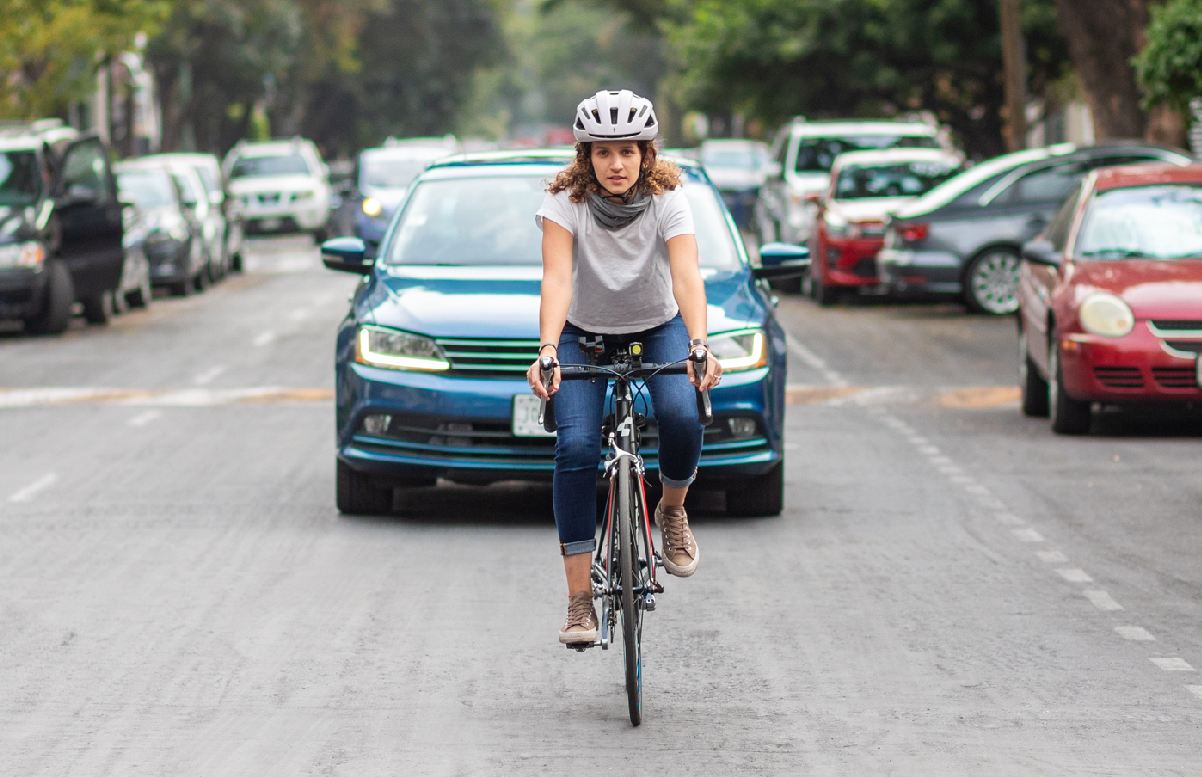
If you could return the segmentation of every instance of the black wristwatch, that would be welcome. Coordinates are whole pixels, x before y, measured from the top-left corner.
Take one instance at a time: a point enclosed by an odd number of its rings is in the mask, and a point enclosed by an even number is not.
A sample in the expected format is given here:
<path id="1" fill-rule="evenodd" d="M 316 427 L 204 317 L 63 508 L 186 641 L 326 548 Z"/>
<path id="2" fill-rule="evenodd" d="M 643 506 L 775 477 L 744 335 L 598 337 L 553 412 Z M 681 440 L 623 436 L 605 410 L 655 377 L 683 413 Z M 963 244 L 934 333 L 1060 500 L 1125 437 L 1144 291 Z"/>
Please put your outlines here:
<path id="1" fill-rule="evenodd" d="M 701 346 L 708 348 L 708 344 L 704 338 L 694 338 L 689 341 L 689 347 L 691 348 Z"/>

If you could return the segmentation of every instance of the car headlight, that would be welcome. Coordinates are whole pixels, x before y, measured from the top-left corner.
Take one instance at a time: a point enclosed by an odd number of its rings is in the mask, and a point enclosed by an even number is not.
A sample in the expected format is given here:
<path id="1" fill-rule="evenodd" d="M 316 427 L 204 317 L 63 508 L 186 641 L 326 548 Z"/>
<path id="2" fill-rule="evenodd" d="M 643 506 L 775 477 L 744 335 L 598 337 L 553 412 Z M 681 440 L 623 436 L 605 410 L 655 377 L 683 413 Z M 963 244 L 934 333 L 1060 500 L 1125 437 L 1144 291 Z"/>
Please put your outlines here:
<path id="1" fill-rule="evenodd" d="M 41 265 L 45 259 L 45 250 L 41 243 L 36 241 L 28 241 L 0 247 L 0 267 L 36 267 Z"/>
<path id="2" fill-rule="evenodd" d="M 831 210 L 827 210 L 823 217 L 824 225 L 829 235 L 833 237 L 844 237 L 849 235 L 853 229 L 852 225 L 842 216 Z"/>
<path id="3" fill-rule="evenodd" d="M 1079 318 L 1084 329 L 1093 334 L 1108 337 L 1121 337 L 1130 333 L 1134 327 L 1135 319 L 1130 307 L 1118 296 L 1107 293 L 1100 293 L 1089 296 L 1082 304 L 1079 310 Z"/>
<path id="4" fill-rule="evenodd" d="M 394 369 L 432 371 L 444 371 L 450 369 L 450 364 L 432 339 L 423 336 L 401 331 L 371 326 L 361 326 L 358 331 L 356 361 L 372 366 Z"/>
<path id="5" fill-rule="evenodd" d="M 364 198 L 361 206 L 363 213 L 369 217 L 374 219 L 380 216 L 383 210 L 382 202 L 371 196 Z"/>
<path id="6" fill-rule="evenodd" d="M 711 353 L 719 359 L 725 372 L 729 372 L 747 370 L 765 366 L 768 361 L 766 339 L 762 330 L 757 328 L 710 335 L 708 342 Z"/>

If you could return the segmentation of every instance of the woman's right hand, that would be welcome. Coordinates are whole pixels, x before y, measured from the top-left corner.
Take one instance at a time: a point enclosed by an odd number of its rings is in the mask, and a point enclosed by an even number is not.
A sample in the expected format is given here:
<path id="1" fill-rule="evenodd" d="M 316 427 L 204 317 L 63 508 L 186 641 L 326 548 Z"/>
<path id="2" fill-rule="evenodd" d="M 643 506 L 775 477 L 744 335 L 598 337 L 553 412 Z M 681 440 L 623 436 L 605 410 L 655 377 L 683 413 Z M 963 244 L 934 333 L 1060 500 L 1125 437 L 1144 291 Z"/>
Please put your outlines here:
<path id="1" fill-rule="evenodd" d="M 537 359 L 530 367 L 527 372 L 527 379 L 533 393 L 542 399 L 548 399 L 558 391 L 561 380 L 561 372 L 557 360 L 553 360 L 554 368 L 550 387 L 543 385 L 541 359 Z"/>

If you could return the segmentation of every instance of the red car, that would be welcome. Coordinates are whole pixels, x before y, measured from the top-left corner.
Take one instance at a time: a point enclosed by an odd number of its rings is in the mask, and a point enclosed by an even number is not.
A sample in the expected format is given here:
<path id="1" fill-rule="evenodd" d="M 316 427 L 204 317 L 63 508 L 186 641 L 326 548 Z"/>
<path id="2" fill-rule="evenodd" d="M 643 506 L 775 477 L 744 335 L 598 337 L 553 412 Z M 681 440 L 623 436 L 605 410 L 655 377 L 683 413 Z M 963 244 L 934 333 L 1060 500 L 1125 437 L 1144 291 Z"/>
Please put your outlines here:
<path id="1" fill-rule="evenodd" d="M 1041 237 L 1024 245 L 1019 284 L 1019 368 L 1022 411 L 1029 416 L 1051 416 L 1052 428 L 1058 433 L 1079 434 L 1089 431 L 1093 403 L 1169 402 L 1202 404 L 1202 165 L 1107 167 L 1091 173 L 1064 203 Z"/>
<path id="2" fill-rule="evenodd" d="M 821 306 L 832 304 L 841 294 L 879 285 L 875 256 L 883 246 L 885 217 L 888 213 L 926 192 L 961 169 L 963 160 L 957 155 L 936 149 L 897 148 L 888 150 L 848 152 L 837 157 L 831 169 L 830 182 L 826 191 L 811 196 L 818 209 L 811 253 L 812 261 L 809 288 L 811 296 Z"/>

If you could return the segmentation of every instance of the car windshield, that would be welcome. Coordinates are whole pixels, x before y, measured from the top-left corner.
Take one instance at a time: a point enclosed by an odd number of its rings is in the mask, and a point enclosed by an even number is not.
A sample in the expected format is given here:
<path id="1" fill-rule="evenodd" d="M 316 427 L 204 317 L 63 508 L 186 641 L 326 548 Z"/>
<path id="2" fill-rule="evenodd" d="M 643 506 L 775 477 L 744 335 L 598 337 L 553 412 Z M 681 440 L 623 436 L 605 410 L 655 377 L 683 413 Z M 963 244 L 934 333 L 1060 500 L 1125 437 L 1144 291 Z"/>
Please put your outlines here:
<path id="1" fill-rule="evenodd" d="M 118 171 L 117 178 L 118 189 L 122 198 L 132 200 L 137 208 L 155 208 L 174 204 L 175 199 L 169 178 L 162 172 L 151 170 Z"/>
<path id="2" fill-rule="evenodd" d="M 718 146 L 714 147 L 703 147 L 700 156 L 702 162 L 706 167 L 715 168 L 729 168 L 745 170 L 758 170 L 762 164 L 762 155 L 754 146 Z"/>
<path id="3" fill-rule="evenodd" d="M 402 189 L 408 186 L 427 165 L 431 159 L 425 158 L 395 158 L 365 156 L 361 162 L 360 185 L 365 188 L 388 189 Z"/>
<path id="4" fill-rule="evenodd" d="M 920 196 L 952 175 L 959 168 L 956 164 L 946 161 L 924 160 L 915 160 L 882 164 L 853 164 L 841 168 L 835 184 L 834 199 L 841 200 Z"/>
<path id="5" fill-rule="evenodd" d="M 230 174 L 230 179 L 292 175 L 310 175 L 310 170 L 303 156 L 297 153 L 288 154 L 245 156 L 239 158 L 235 161 Z"/>
<path id="6" fill-rule="evenodd" d="M 908 208 L 906 212 L 928 212 L 948 204 L 975 188 L 1029 162 L 1043 160 L 1050 157 L 1047 149 L 1039 148 L 1003 155 L 974 166 L 934 187 Z"/>
<path id="7" fill-rule="evenodd" d="M 1172 184 L 1113 189 L 1098 193 L 1089 204 L 1076 243 L 1076 255 L 1088 260 L 1143 258 L 1162 260 L 1202 258 L 1202 184 Z"/>
<path id="8" fill-rule="evenodd" d="M 42 190 L 42 182 L 35 152 L 27 150 L 0 152 L 0 206 L 26 206 L 35 203 Z"/>
<path id="9" fill-rule="evenodd" d="M 870 134 L 824 137 L 804 137 L 800 139 L 795 164 L 795 171 L 802 173 L 824 173 L 830 171 L 837 156 L 843 153 L 862 150 L 876 150 L 894 148 L 939 148 L 938 140 L 934 137 L 876 133 Z"/>
<path id="10" fill-rule="evenodd" d="M 495 265 L 539 265 L 541 261 L 541 233 L 533 218 L 545 195 L 547 175 L 541 170 L 539 175 L 506 176 L 419 180 L 398 217 L 387 252 L 386 264 Z M 692 178 L 684 188 L 694 216 L 701 266 L 730 270 L 740 265 L 740 258 L 715 193 L 710 186 Z"/>

